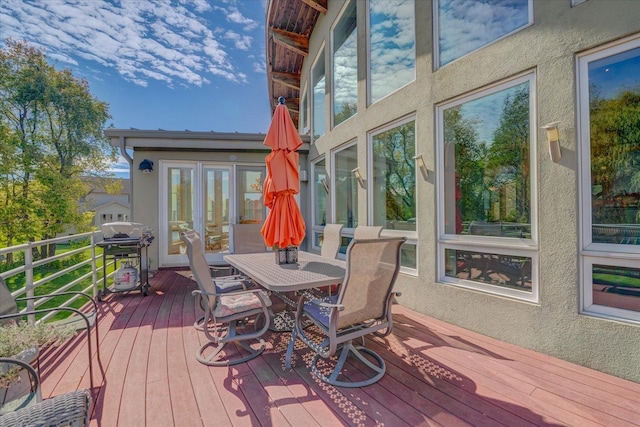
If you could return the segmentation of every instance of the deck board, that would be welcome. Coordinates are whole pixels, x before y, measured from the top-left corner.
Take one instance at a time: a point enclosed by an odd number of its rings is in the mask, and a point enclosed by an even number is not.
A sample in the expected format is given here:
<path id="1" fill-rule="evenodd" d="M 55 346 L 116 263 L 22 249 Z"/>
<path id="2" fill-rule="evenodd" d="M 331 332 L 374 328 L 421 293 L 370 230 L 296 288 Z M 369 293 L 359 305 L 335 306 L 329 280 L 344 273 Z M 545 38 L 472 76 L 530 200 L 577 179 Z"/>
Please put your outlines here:
<path id="1" fill-rule="evenodd" d="M 292 369 L 284 369 L 284 354 L 290 333 L 269 333 L 265 334 L 266 348 L 261 356 L 247 363 L 226 367 L 208 367 L 197 362 L 194 352 L 206 339 L 192 325 L 199 313 L 190 292 L 196 288 L 187 271 L 162 270 L 153 278 L 149 296 L 144 297 L 138 292 L 109 295 L 100 305 L 100 332 L 101 368 L 95 361 L 92 425 L 104 427 L 115 426 L 337 426 L 342 425 L 375 426 L 425 425 L 440 426 L 640 426 L 640 384 L 615 377 L 469 331 L 399 306 L 394 306 L 394 333 L 385 338 L 367 338 L 367 345 L 384 357 L 388 372 L 377 384 L 358 389 L 335 388 L 320 381 L 307 369 L 313 353 L 300 342 L 296 343 Z M 41 357 L 44 398 L 77 388 L 89 386 L 86 340 L 80 335 L 63 347 L 46 350 Z M 358 379 L 362 374 L 359 362 L 348 362 L 347 376 Z"/>

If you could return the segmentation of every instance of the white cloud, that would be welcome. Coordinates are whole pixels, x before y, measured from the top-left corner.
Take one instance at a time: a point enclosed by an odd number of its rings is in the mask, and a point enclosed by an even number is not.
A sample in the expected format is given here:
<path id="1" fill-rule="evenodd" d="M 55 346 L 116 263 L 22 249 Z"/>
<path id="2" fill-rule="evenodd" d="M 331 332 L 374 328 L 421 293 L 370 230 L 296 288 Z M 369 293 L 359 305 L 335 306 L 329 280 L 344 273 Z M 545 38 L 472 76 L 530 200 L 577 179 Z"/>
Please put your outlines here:
<path id="1" fill-rule="evenodd" d="M 232 49 L 247 51 L 251 46 L 253 38 L 246 33 L 260 27 L 258 22 L 242 15 L 233 2 L 220 2 L 223 6 L 213 6 L 206 0 L 147 0 L 143 1 L 15 0 L 1 0 L 0 5 L 0 40 L 9 37 L 18 40 L 27 40 L 31 45 L 45 50 L 48 58 L 74 66 L 78 65 L 77 58 L 92 61 L 115 70 L 125 79 L 141 86 L 147 86 L 150 81 L 164 82 L 170 86 L 178 84 L 200 86 L 218 78 L 243 83 L 247 81 L 246 75 L 238 71 L 239 65 L 234 61 Z M 211 30 L 220 25 L 226 25 L 222 31 Z"/>

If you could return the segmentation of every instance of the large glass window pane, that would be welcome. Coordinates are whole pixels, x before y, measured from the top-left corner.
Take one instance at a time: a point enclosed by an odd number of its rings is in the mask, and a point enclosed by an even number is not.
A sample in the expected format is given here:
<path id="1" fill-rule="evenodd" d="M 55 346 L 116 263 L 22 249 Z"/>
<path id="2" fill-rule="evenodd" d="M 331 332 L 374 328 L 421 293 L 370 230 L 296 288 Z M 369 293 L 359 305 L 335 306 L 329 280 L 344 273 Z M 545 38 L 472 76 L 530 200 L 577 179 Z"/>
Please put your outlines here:
<path id="1" fill-rule="evenodd" d="M 357 193 L 358 183 L 351 171 L 357 167 L 357 146 L 353 145 L 335 153 L 334 161 L 335 165 L 334 179 L 335 213 L 336 223 L 342 224 L 348 228 L 356 228 L 358 221 L 358 214 Z"/>
<path id="2" fill-rule="evenodd" d="M 186 248 L 180 239 L 180 232 L 187 231 L 193 229 L 194 223 L 194 172 L 193 168 L 187 167 L 182 168 L 176 167 L 172 167 L 167 170 L 168 186 L 168 221 L 167 225 L 168 229 L 168 244 L 167 253 L 171 255 L 186 253 Z"/>
<path id="3" fill-rule="evenodd" d="M 592 270 L 592 292 L 593 304 L 603 306 L 640 312 L 640 269 L 636 268 L 606 265 L 593 265 Z"/>
<path id="4" fill-rule="evenodd" d="M 265 172 L 265 167 L 251 167 L 239 166 L 237 172 L 237 181 L 236 185 L 237 197 L 237 202 L 238 222 L 242 224 L 245 223 L 262 223 L 265 218 L 265 209 L 262 196 L 262 184 L 264 180 Z"/>
<path id="5" fill-rule="evenodd" d="M 436 7 L 438 33 L 437 38 L 437 43 L 439 58 L 438 66 L 442 66 L 454 60 L 501 38 L 527 25 L 532 21 L 530 0 L 437 0 Z"/>
<path id="6" fill-rule="evenodd" d="M 327 194 L 329 189 L 327 180 L 327 176 L 325 160 L 323 159 L 313 164 L 313 193 L 314 191 L 313 208 L 314 212 L 313 225 L 322 226 L 326 225 L 326 206 Z"/>
<path id="7" fill-rule="evenodd" d="M 530 129 L 531 124 L 530 99 L 530 80 L 521 78 L 509 87 L 502 86 L 494 92 L 451 107 L 443 110 L 443 123 L 445 163 L 445 233 L 450 234 L 473 234 L 504 237 L 531 238 Z"/>
<path id="8" fill-rule="evenodd" d="M 303 135 L 309 135 L 308 112 L 308 99 L 306 90 L 303 92 L 301 105 L 300 118 L 300 127 Z"/>
<path id="9" fill-rule="evenodd" d="M 313 138 L 316 139 L 324 135 L 325 131 L 325 74 L 324 49 L 322 49 L 312 70 L 312 90 L 313 124 Z"/>
<path id="10" fill-rule="evenodd" d="M 609 243 L 623 245 L 640 245 L 640 46 L 617 54 L 593 61 L 588 64 L 591 188 L 592 240 L 596 243 Z"/>
<path id="11" fill-rule="evenodd" d="M 393 229 L 409 231 L 416 231 L 415 162 L 415 122 L 411 121 L 372 136 L 373 188 L 372 187 L 373 219 L 374 225 L 381 225 L 386 229 Z"/>
<path id="12" fill-rule="evenodd" d="M 229 201 L 230 195 L 229 190 L 230 182 L 228 169 L 222 169 L 205 167 L 203 172 L 204 174 L 204 190 L 205 194 L 204 203 L 204 216 L 206 220 L 204 226 L 204 237 L 205 251 L 209 253 L 225 252 L 228 251 L 229 219 Z"/>
<path id="13" fill-rule="evenodd" d="M 461 279 L 471 280 L 485 284 L 532 293 L 532 265 L 531 258 L 520 256 L 507 255 L 470 251 L 447 249 L 445 252 L 446 266 L 445 276 Z"/>
<path id="14" fill-rule="evenodd" d="M 333 31 L 333 101 L 334 125 L 337 125 L 357 113 L 357 56 L 356 5 L 356 1 L 351 1 L 340 18 L 336 26 Z"/>
<path id="15" fill-rule="evenodd" d="M 415 79 L 415 0 L 370 0 L 369 6 L 370 28 L 370 99 L 373 103 Z"/>

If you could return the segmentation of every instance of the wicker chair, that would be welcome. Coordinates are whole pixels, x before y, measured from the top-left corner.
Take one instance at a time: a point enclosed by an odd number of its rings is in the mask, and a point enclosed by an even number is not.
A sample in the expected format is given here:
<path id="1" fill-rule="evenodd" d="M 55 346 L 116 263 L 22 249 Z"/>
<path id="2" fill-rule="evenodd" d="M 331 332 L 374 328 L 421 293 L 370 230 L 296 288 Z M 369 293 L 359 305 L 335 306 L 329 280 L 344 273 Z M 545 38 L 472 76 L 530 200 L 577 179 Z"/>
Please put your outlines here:
<path id="1" fill-rule="evenodd" d="M 17 403 L 10 412 L 3 412 L 4 406 L 0 411 L 0 427 L 35 426 L 67 426 L 72 427 L 89 426 L 92 399 L 89 391 L 85 389 L 75 391 L 44 400 L 40 399 L 39 377 L 33 368 L 28 364 L 17 359 L 5 358 L 0 358 L 0 366 L 15 365 L 27 372 L 31 385 L 31 392 Z"/>
<path id="2" fill-rule="evenodd" d="M 292 342 L 298 337 L 313 350 L 317 353 L 311 361 L 311 371 L 318 378 L 332 385 L 346 387 L 361 387 L 375 383 L 384 375 L 386 368 L 384 360 L 372 350 L 364 347 L 364 336 L 374 333 L 379 336 L 385 336 L 391 333 L 392 327 L 391 305 L 393 297 L 398 294 L 392 290 L 400 268 L 400 249 L 406 239 L 402 237 L 364 240 L 352 240 L 347 250 L 347 265 L 345 278 L 337 295 L 317 299 L 305 294 L 299 299 Z M 353 355 L 374 372 L 367 380 L 352 382 L 345 378 L 341 379 L 341 374 L 348 355 Z M 318 368 L 319 357 L 327 359 L 332 358 L 337 352 L 341 352 L 333 368 Z M 318 329 L 325 338 L 320 344 L 310 334 Z M 307 319 L 311 320 L 317 328 L 305 330 Z M 362 345 L 353 345 L 355 339 L 363 340 Z M 324 374 L 330 369 L 331 374 Z"/>
<path id="3" fill-rule="evenodd" d="M 2 277 L 0 277 L 0 333 L 3 325 L 11 321 L 21 321 L 24 316 L 34 314 L 44 314 L 57 311 L 73 313 L 67 318 L 59 321 L 49 322 L 52 326 L 70 326 L 78 330 L 86 330 L 90 381 L 90 387 L 94 389 L 92 354 L 92 347 L 91 330 L 95 329 L 96 356 L 99 362 L 100 360 L 98 325 L 97 317 L 98 313 L 98 308 L 96 300 L 86 293 L 73 291 L 61 292 L 54 295 L 40 295 L 33 297 L 14 298 L 7 286 Z M 87 313 L 71 307 L 60 307 L 44 308 L 28 311 L 18 311 L 17 301 L 25 301 L 47 297 L 59 296 L 60 295 L 72 295 L 86 298 L 90 304 L 93 310 Z"/>
<path id="4" fill-rule="evenodd" d="M 208 264 L 204 255 L 202 241 L 196 231 L 182 232 L 181 239 L 185 242 L 191 270 L 199 288 L 192 293 L 197 298 L 197 303 L 205 312 L 202 329 L 208 341 L 197 350 L 196 357 L 199 362 L 211 366 L 223 366 L 232 365 L 248 361 L 260 355 L 265 347 L 265 341 L 259 338 L 267 331 L 269 324 L 271 301 L 266 293 L 258 288 L 218 294 L 215 283 L 211 276 Z M 231 358 L 223 351 L 226 344 L 235 342 L 247 351 L 248 355 Z M 260 316 L 264 316 L 265 321 L 263 326 L 251 332 L 239 333 L 238 328 L 242 326 L 248 327 L 248 320 L 253 318 L 257 320 Z M 257 349 L 252 348 L 249 342 L 258 340 L 259 345 Z"/>

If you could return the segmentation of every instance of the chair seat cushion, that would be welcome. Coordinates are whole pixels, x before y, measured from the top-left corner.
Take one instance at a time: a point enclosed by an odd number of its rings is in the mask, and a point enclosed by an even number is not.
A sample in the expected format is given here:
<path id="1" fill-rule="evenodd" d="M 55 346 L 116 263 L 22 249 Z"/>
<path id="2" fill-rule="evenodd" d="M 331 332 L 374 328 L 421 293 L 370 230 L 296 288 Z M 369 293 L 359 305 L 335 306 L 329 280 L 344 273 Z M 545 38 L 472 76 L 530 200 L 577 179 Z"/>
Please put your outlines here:
<path id="1" fill-rule="evenodd" d="M 331 312 L 331 308 L 321 306 L 317 304 L 319 302 L 329 303 L 332 304 L 336 304 L 338 299 L 338 295 L 334 295 L 319 299 L 315 299 L 316 303 L 313 302 L 309 301 L 305 301 L 304 306 L 304 311 L 306 314 L 320 323 L 326 328 L 330 327 L 329 326 L 329 316 Z"/>
<path id="2" fill-rule="evenodd" d="M 266 292 L 262 291 L 256 293 L 245 293 L 238 295 L 226 295 L 220 296 L 214 312 L 216 317 L 225 317 L 263 307 L 262 306 L 260 298 L 264 301 L 267 307 L 271 306 L 271 301 Z"/>

